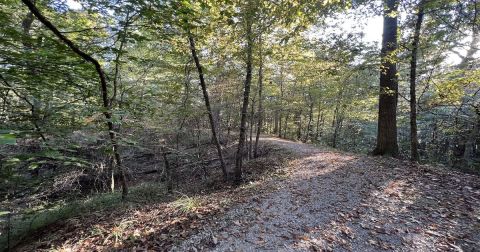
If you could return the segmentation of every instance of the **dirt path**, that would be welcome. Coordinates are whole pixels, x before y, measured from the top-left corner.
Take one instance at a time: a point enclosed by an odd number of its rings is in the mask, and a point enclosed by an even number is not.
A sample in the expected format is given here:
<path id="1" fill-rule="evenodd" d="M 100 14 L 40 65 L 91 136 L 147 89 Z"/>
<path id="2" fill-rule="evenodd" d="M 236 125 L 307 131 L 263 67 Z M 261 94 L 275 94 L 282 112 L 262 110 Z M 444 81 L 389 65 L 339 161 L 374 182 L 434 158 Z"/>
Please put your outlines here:
<path id="1" fill-rule="evenodd" d="M 309 145 L 272 138 L 263 139 L 294 152 L 298 157 L 286 167 L 288 178 L 279 178 L 269 182 L 276 189 L 272 192 L 250 198 L 248 202 L 237 205 L 198 233 L 192 236 L 173 249 L 175 251 L 194 251 L 199 250 L 222 251 L 373 251 L 385 250 L 406 251 L 480 251 L 480 177 L 427 166 L 413 166 L 407 162 L 386 158 L 371 157 L 323 150 Z"/>

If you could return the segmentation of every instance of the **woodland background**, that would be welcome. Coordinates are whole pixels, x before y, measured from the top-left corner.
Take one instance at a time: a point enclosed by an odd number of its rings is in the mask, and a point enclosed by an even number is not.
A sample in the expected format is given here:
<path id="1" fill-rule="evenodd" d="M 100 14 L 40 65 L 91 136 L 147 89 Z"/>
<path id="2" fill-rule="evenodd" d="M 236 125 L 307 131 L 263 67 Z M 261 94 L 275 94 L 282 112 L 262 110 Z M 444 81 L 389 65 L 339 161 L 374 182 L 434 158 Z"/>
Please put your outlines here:
<path id="1" fill-rule="evenodd" d="M 398 152 L 392 155 L 426 164 L 442 164 L 453 169 L 477 173 L 480 167 L 479 49 L 478 0 L 332 1 L 207 1 L 83 0 L 79 1 L 45 0 L 29 1 L 3 0 L 0 7 L 0 160 L 2 224 L 7 228 L 16 220 L 20 223 L 30 215 L 77 199 L 122 188 L 126 198 L 129 187 L 154 182 L 155 190 L 177 191 L 188 181 L 214 187 L 232 179 L 237 184 L 249 177 L 242 172 L 242 163 L 269 153 L 269 148 L 259 143 L 260 135 L 271 135 L 351 152 L 371 153 L 376 144 L 379 106 L 379 79 L 387 62 L 396 65 L 398 85 L 394 110 L 398 135 Z M 385 54 L 380 53 L 380 44 L 363 40 L 366 19 L 384 14 L 399 25 L 394 28 L 397 45 Z M 412 152 L 412 110 L 416 113 L 417 153 Z M 340 23 L 354 19 L 352 28 L 345 31 Z M 390 31 L 384 26 L 384 39 Z"/>

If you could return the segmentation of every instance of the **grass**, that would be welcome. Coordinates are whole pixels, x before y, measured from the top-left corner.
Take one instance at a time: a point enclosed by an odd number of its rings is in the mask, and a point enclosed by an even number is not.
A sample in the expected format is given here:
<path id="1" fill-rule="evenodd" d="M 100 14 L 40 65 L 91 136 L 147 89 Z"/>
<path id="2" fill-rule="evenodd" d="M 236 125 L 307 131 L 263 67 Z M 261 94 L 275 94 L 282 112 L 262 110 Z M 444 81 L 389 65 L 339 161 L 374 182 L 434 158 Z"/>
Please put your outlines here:
<path id="1" fill-rule="evenodd" d="M 59 221 L 95 212 L 121 208 L 123 209 L 137 205 L 142 204 L 159 202 L 165 199 L 166 194 L 166 190 L 163 184 L 155 183 L 143 183 L 143 184 L 130 188 L 130 193 L 126 201 L 122 201 L 120 192 L 96 194 L 86 199 L 60 203 L 46 209 L 25 211 L 29 213 L 12 217 L 10 221 L 10 229 L 9 234 L 3 232 L 0 237 L 0 251 L 6 251 L 9 247 L 12 248 L 31 235 L 35 232 Z M 186 200 L 185 209 L 195 207 L 195 203 Z M 9 224 L 4 222 L 4 227 Z"/>
<path id="2" fill-rule="evenodd" d="M 185 213 L 190 212 L 194 212 L 195 210 L 196 209 L 201 206 L 201 201 L 198 199 L 194 197 L 189 197 L 185 195 L 171 203 L 172 206 L 180 210 L 180 211 Z"/>

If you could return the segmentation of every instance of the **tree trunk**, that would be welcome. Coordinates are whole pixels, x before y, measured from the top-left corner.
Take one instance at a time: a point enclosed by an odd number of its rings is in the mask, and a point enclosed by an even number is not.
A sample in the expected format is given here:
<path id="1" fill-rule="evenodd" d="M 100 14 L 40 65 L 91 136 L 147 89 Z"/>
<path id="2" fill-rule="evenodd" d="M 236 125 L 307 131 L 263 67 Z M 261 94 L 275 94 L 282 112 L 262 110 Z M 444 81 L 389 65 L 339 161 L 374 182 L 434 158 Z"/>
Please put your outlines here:
<path id="1" fill-rule="evenodd" d="M 419 43 L 420 37 L 420 33 L 424 15 L 424 1 L 421 1 L 419 6 L 413 39 L 412 44 L 412 48 L 410 64 L 410 134 L 411 156 L 411 161 L 419 161 L 418 145 L 417 124 L 417 116 L 416 93 L 416 78 L 417 58 L 417 54 Z"/>
<path id="2" fill-rule="evenodd" d="M 300 111 L 301 112 L 296 112 L 294 119 L 297 126 L 296 139 L 297 140 L 301 140 L 302 126 L 302 119 L 301 121 L 302 112 Z"/>
<path id="3" fill-rule="evenodd" d="M 279 130 L 279 114 L 277 110 L 274 111 L 273 120 L 273 134 L 278 134 Z"/>
<path id="4" fill-rule="evenodd" d="M 114 70 L 113 83 L 113 87 L 112 96 L 110 100 L 110 107 L 112 107 L 115 102 L 116 103 L 119 78 L 120 68 L 120 59 L 123 53 L 123 48 L 126 43 L 127 32 L 129 23 L 129 12 L 127 12 L 123 29 L 119 34 L 118 38 L 117 38 L 120 42 L 120 43 L 116 56 L 114 60 L 115 66 Z"/>
<path id="5" fill-rule="evenodd" d="M 118 39 L 120 42 L 119 48 L 114 61 L 115 67 L 113 79 L 113 85 L 112 96 L 109 102 L 109 108 L 111 109 L 117 104 L 120 110 L 122 109 L 123 100 L 122 93 L 120 98 L 117 102 L 117 91 L 119 87 L 120 59 L 123 53 L 123 48 L 126 43 L 127 30 L 129 25 L 129 12 L 127 12 L 123 29 L 122 36 L 118 36 Z M 111 165 L 113 165 L 111 168 L 112 173 L 111 182 L 111 189 L 113 193 L 115 186 L 115 180 L 114 176 L 115 168 L 115 159 L 112 159 Z M 115 127 L 114 125 L 115 134 L 120 134 L 121 130 L 121 123 Z M 119 121 L 121 122 L 123 121 L 123 117 L 121 116 Z"/>
<path id="6" fill-rule="evenodd" d="M 190 45 L 191 52 L 199 75 L 200 83 L 202 90 L 205 104 L 207 111 L 208 116 L 213 139 L 216 147 L 218 156 L 220 161 L 222 171 L 224 179 L 226 180 L 228 175 L 227 173 L 226 166 L 224 161 L 221 147 L 217 133 L 210 103 L 209 96 L 203 74 L 203 70 L 196 52 L 195 42 L 192 34 L 188 31 L 188 37 Z"/>
<path id="7" fill-rule="evenodd" d="M 226 122 L 227 132 L 227 136 L 225 140 L 227 147 L 230 139 L 231 131 L 231 123 L 230 125 L 231 118 L 230 118 L 231 116 L 229 112 L 228 115 Z"/>
<path id="8" fill-rule="evenodd" d="M 308 141 L 311 137 L 312 133 L 312 129 L 313 112 L 313 108 L 314 104 L 312 100 L 309 105 L 309 109 L 308 122 L 306 132 L 304 139 L 304 142 L 308 142 Z"/>
<path id="9" fill-rule="evenodd" d="M 282 138 L 282 126 L 283 104 L 284 91 L 283 76 L 283 69 L 284 68 L 280 67 L 280 106 L 278 118 L 279 122 L 278 135 L 278 137 Z M 285 119 L 285 126 L 287 123 L 286 121 L 289 119 Z M 286 132 L 286 128 L 284 126 L 284 132 Z M 284 133 L 283 138 L 285 138 L 285 134 Z"/>
<path id="10" fill-rule="evenodd" d="M 252 57 L 253 42 L 252 25 L 252 17 L 246 17 L 246 35 L 247 39 L 246 50 L 246 77 L 244 85 L 243 102 L 241 113 L 241 117 L 239 133 L 239 141 L 236 156 L 235 170 L 234 173 L 235 179 L 234 179 L 237 184 L 241 183 L 242 177 L 242 168 L 244 152 L 244 148 L 246 131 L 246 124 L 247 118 L 250 89 L 252 77 L 252 66 L 253 62 Z"/>
<path id="11" fill-rule="evenodd" d="M 288 123 L 287 125 L 289 117 L 290 114 L 287 111 L 287 113 L 284 120 L 283 134 L 283 138 L 287 139 L 287 133 Z"/>
<path id="12" fill-rule="evenodd" d="M 248 158 L 251 159 L 253 158 L 253 129 L 255 118 L 254 120 L 255 114 L 255 96 L 252 100 L 250 116 L 250 121 L 249 125 L 250 129 L 249 134 L 249 141 L 248 154 Z"/>
<path id="13" fill-rule="evenodd" d="M 332 144 L 332 147 L 335 148 L 337 147 L 337 140 L 339 136 L 341 128 L 342 128 L 343 120 L 343 112 L 341 112 L 342 114 L 337 115 L 335 120 L 334 129 Z"/>
<path id="14" fill-rule="evenodd" d="M 222 109 L 224 106 L 224 89 L 221 85 L 223 81 L 224 78 L 222 73 L 220 73 L 215 79 L 214 85 L 215 83 L 215 85 L 220 91 L 218 95 L 219 97 L 218 105 L 213 107 L 212 110 L 213 115 L 216 128 L 216 130 L 220 144 L 224 141 L 224 137 L 222 134 L 223 125 L 222 124 Z M 226 63 L 223 60 L 219 60 L 216 67 L 219 69 Z"/>
<path id="15" fill-rule="evenodd" d="M 323 120 L 323 111 L 321 111 L 321 107 L 319 104 L 318 110 L 318 114 L 317 119 L 316 126 L 315 141 L 319 141 L 318 140 L 320 136 L 320 121 Z"/>
<path id="16" fill-rule="evenodd" d="M 282 135 L 282 128 L 283 130 L 282 123 L 282 112 L 281 110 L 277 113 L 279 113 L 278 116 L 278 137 L 280 137 L 281 139 Z"/>
<path id="17" fill-rule="evenodd" d="M 169 153 L 167 151 L 165 147 L 162 147 L 162 156 L 164 161 L 166 177 L 167 187 L 167 191 L 168 193 L 172 193 L 173 189 L 173 175 L 171 167 L 167 156 L 168 156 Z"/>
<path id="18" fill-rule="evenodd" d="M 258 158 L 258 145 L 262 127 L 264 113 L 263 108 L 263 67 L 262 42 L 262 38 L 260 34 L 259 41 L 259 61 L 258 82 L 258 109 L 256 135 L 254 151 L 254 158 Z"/>
<path id="19" fill-rule="evenodd" d="M 120 182 L 122 186 L 122 198 L 125 199 L 128 193 L 128 187 L 127 187 L 125 174 L 122 165 L 122 161 L 120 155 L 118 151 L 118 145 L 114 129 L 109 103 L 107 84 L 105 75 L 103 70 L 101 66 L 98 61 L 78 48 L 72 41 L 67 38 L 48 20 L 40 12 L 31 1 L 27 0 L 21 0 L 37 18 L 37 19 L 51 31 L 64 43 L 75 53 L 88 62 L 94 65 L 100 81 L 103 105 L 103 113 L 105 117 L 113 152 L 118 169 L 120 178 Z"/>
<path id="20" fill-rule="evenodd" d="M 32 103 L 27 97 L 27 95 L 23 96 L 19 96 L 20 94 L 13 89 L 13 86 L 10 86 L 16 95 L 27 103 L 28 103 L 30 107 L 31 117 L 30 121 L 31 121 L 33 125 L 35 130 L 45 144 L 47 144 L 47 140 L 43 132 L 42 127 L 40 127 L 40 117 L 37 112 L 39 106 L 41 106 L 39 102 L 35 102 L 36 98 Z M 34 15 L 30 10 L 22 21 L 22 26 L 24 38 L 23 37 L 22 44 L 26 54 L 34 49 L 32 44 L 30 40 L 31 40 L 31 36 L 30 32 L 34 19 Z M 31 67 L 29 62 L 27 62 L 27 67 L 29 68 L 32 75 L 37 76 L 38 72 L 32 67 Z M 6 85 L 9 86 L 9 83 L 4 79 L 3 79 Z"/>
<path id="21" fill-rule="evenodd" d="M 396 114 L 398 94 L 398 81 L 396 65 L 397 36 L 397 16 L 398 0 L 385 0 L 384 21 L 381 56 L 382 62 L 381 66 L 378 123 L 377 136 L 377 142 L 376 147 L 373 152 L 374 155 L 381 155 L 398 156 L 397 129 Z"/>
<path id="22" fill-rule="evenodd" d="M 336 149 L 339 128 L 343 115 L 342 102 L 342 98 L 345 90 L 343 85 L 337 94 L 336 101 L 336 103 L 333 116 L 332 125 L 333 132 L 332 141 L 332 147 Z"/>

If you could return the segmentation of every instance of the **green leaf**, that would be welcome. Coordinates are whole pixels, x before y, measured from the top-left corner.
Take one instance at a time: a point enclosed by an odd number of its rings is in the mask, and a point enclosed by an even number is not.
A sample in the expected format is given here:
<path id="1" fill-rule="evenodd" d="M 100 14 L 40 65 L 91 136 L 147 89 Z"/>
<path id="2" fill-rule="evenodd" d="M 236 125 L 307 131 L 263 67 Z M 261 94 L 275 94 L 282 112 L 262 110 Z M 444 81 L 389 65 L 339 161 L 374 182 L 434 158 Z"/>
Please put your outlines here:
<path id="1" fill-rule="evenodd" d="M 39 163 L 31 163 L 28 167 L 29 170 L 34 170 L 38 168 L 39 167 Z"/>
<path id="2" fill-rule="evenodd" d="M 8 215 L 10 212 L 8 211 L 0 211 L 0 216 Z"/>
<path id="3" fill-rule="evenodd" d="M 15 145 L 16 143 L 16 139 L 15 135 L 11 134 L 0 134 L 0 144 L 3 145 Z"/>

